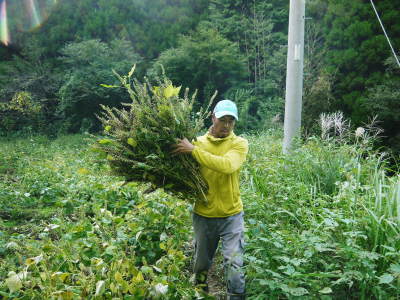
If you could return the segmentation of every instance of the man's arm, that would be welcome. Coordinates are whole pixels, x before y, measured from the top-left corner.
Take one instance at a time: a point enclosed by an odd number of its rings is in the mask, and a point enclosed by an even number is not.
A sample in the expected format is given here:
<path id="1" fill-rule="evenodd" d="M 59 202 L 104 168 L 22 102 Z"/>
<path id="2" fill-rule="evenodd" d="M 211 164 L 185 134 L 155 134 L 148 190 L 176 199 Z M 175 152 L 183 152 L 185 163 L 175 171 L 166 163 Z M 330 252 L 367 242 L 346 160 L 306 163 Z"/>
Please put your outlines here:
<path id="1" fill-rule="evenodd" d="M 171 152 L 174 154 L 185 154 L 191 153 L 196 160 L 202 165 L 217 172 L 226 174 L 230 174 L 238 170 L 245 161 L 248 150 L 248 145 L 247 140 L 243 139 L 224 155 L 220 156 L 212 154 L 204 150 L 199 147 L 192 144 L 185 138 L 181 140 L 179 138 L 177 143 L 174 147 L 175 149 Z"/>
<path id="2" fill-rule="evenodd" d="M 233 173 L 239 169 L 245 161 L 248 150 L 248 146 L 247 141 L 243 139 L 242 142 L 238 143 L 230 150 L 222 156 L 215 155 L 202 149 L 198 146 L 194 146 L 192 153 L 193 157 L 202 165 L 212 170 L 225 174 L 229 174 Z"/>

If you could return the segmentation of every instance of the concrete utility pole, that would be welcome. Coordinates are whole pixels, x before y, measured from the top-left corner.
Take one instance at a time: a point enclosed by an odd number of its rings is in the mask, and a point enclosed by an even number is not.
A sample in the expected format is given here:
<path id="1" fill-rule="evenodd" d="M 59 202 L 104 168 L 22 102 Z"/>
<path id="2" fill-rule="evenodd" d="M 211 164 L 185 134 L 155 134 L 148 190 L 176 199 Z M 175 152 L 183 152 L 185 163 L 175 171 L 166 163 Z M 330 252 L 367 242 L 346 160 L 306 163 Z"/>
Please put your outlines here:
<path id="1" fill-rule="evenodd" d="M 289 24 L 288 39 L 287 70 L 286 85 L 285 108 L 284 131 L 283 151 L 286 155 L 290 150 L 293 138 L 300 134 L 301 119 L 302 101 L 303 77 L 304 40 L 305 7 L 305 0 L 290 0 Z"/>

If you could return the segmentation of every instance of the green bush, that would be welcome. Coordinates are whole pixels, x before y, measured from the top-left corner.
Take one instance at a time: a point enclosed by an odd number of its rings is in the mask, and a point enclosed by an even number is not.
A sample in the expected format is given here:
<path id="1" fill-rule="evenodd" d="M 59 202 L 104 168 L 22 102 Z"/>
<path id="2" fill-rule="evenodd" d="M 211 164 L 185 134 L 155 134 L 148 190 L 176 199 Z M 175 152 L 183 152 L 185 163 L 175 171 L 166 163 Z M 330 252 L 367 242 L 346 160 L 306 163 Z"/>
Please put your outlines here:
<path id="1" fill-rule="evenodd" d="M 157 299 L 170 299 L 195 298 L 196 291 L 189 281 L 188 241 L 190 232 L 190 218 L 187 204 L 159 190 L 151 194 L 143 194 L 147 187 L 132 183 L 124 185 L 120 178 L 106 175 L 109 170 L 106 164 L 100 164 L 87 149 L 89 141 L 85 141 L 83 136 L 65 136 L 53 141 L 40 137 L 9 141 L 1 140 L 0 164 L 6 163 L 12 171 L 1 171 L 0 176 L 0 211 L 12 203 L 14 212 L 0 215 L 0 294 L 5 298 L 58 298 L 63 299 L 103 297 L 108 298 Z"/>
<path id="2" fill-rule="evenodd" d="M 10 102 L 0 103 L 0 133 L 7 133 L 20 130 L 29 131 L 28 128 L 32 129 L 31 131 L 39 129 L 41 121 L 43 122 L 43 118 L 42 109 L 41 105 L 34 101 L 33 100 L 31 94 L 28 92 L 16 92 L 12 98 Z"/>
<path id="3" fill-rule="evenodd" d="M 208 105 L 207 100 L 213 95 L 215 90 L 222 95 L 225 91 L 234 86 L 241 85 L 242 80 L 247 76 L 245 60 L 244 56 L 240 53 L 237 45 L 223 37 L 219 32 L 213 29 L 208 29 L 200 27 L 195 33 L 190 36 L 182 36 L 178 42 L 178 47 L 164 51 L 154 63 L 152 68 L 148 72 L 151 78 L 161 73 L 160 64 L 165 68 L 166 73 L 173 83 L 185 86 L 191 88 L 192 90 L 199 89 L 199 100 L 195 107 L 196 110 L 203 106 Z"/>
<path id="4" fill-rule="evenodd" d="M 254 299 L 300 297 L 326 299 L 346 298 L 349 294 L 358 299 L 395 297 L 400 288 L 399 284 L 398 243 L 400 220 L 398 210 L 400 184 L 397 178 L 390 178 L 385 175 L 384 163 L 377 154 L 365 151 L 370 147 L 365 147 L 368 141 L 352 144 L 331 138 L 327 140 L 312 138 L 299 145 L 295 151 L 287 156 L 282 154 L 280 141 L 266 134 L 262 134 L 256 137 L 250 135 L 249 140 L 251 147 L 249 159 L 244 171 L 245 189 L 243 196 L 246 210 L 248 233 L 246 255 L 249 298 Z"/>
<path id="5" fill-rule="evenodd" d="M 99 103 L 113 107 L 121 107 L 121 103 L 124 98 L 122 89 L 114 89 L 111 90 L 101 86 L 101 84 L 115 82 L 116 80 L 111 71 L 112 69 L 122 73 L 128 72 L 131 65 L 140 61 L 140 57 L 134 52 L 132 47 L 129 42 L 122 40 L 114 40 L 109 45 L 98 40 L 89 40 L 67 44 L 61 51 L 62 55 L 60 60 L 66 68 L 72 70 L 65 73 L 64 81 L 58 92 L 59 101 L 57 109 L 57 113 L 62 122 L 65 131 L 74 133 L 87 131 L 92 132 L 100 130 L 100 125 L 95 115 L 101 111 Z"/>

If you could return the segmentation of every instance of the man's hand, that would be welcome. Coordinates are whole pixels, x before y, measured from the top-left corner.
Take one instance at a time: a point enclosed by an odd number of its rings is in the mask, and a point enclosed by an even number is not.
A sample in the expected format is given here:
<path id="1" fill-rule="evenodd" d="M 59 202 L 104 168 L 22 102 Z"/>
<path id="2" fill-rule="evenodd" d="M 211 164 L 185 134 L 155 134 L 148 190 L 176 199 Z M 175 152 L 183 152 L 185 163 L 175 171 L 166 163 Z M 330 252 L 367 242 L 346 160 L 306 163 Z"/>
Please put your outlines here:
<path id="1" fill-rule="evenodd" d="M 174 150 L 170 152 L 173 154 L 185 154 L 190 153 L 193 151 L 194 147 L 194 145 L 189 142 L 187 138 L 183 138 L 185 139 L 177 139 L 177 144 L 173 145 Z"/>

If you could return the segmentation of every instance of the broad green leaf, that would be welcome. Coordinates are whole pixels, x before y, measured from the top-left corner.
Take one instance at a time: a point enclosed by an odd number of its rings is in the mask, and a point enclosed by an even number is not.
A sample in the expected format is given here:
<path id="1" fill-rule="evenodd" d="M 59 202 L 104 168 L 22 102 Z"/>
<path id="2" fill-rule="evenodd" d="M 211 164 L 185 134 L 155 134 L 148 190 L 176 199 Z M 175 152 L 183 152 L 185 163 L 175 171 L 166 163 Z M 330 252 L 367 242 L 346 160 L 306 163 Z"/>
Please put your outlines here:
<path id="1" fill-rule="evenodd" d="M 400 264 L 391 264 L 390 267 L 390 271 L 391 271 L 396 274 L 400 274 Z"/>
<path id="2" fill-rule="evenodd" d="M 96 283 L 96 289 L 95 296 L 100 296 L 104 293 L 105 289 L 105 281 L 101 280 Z"/>
<path id="3" fill-rule="evenodd" d="M 65 280 L 69 275 L 68 273 L 58 272 L 56 272 L 52 274 L 51 277 L 53 279 L 58 279 L 62 281 L 63 283 Z"/>
<path id="4" fill-rule="evenodd" d="M 115 85 L 111 85 L 103 84 L 99 84 L 103 87 L 108 88 L 117 88 L 121 86 Z"/>
<path id="5" fill-rule="evenodd" d="M 143 272 L 141 273 L 147 274 L 152 272 L 152 268 L 148 266 L 143 266 L 139 269 Z"/>
<path id="6" fill-rule="evenodd" d="M 323 289 L 319 291 L 319 293 L 324 294 L 328 294 L 332 293 L 332 289 L 330 287 L 327 287 L 323 288 Z"/>
<path id="7" fill-rule="evenodd" d="M 128 74 L 129 79 L 133 74 L 135 70 L 136 66 L 136 65 L 135 63 Z"/>
<path id="8" fill-rule="evenodd" d="M 153 269 L 159 273 L 162 273 L 162 269 L 159 268 L 155 266 L 153 266 Z"/>
<path id="9" fill-rule="evenodd" d="M 155 285 L 154 288 L 157 295 L 165 295 L 167 293 L 168 289 L 168 285 L 164 285 L 160 283 L 159 283 Z"/>
<path id="10" fill-rule="evenodd" d="M 164 232 L 162 232 L 162 234 L 160 236 L 160 241 L 164 241 L 168 239 L 168 235 Z"/>
<path id="11" fill-rule="evenodd" d="M 10 298 L 11 296 L 11 294 L 1 291 L 0 292 L 0 296 L 2 296 Z"/>
<path id="12" fill-rule="evenodd" d="M 145 281 L 144 280 L 144 278 L 142 272 L 138 272 L 137 276 L 134 278 L 134 281 L 138 283 L 141 282 Z"/>
<path id="13" fill-rule="evenodd" d="M 181 88 L 181 86 L 177 87 L 172 86 L 174 85 L 170 85 L 166 87 L 163 92 L 165 98 L 169 99 L 170 98 L 174 96 L 178 96 L 179 92 Z"/>
<path id="14" fill-rule="evenodd" d="M 47 279 L 47 273 L 45 272 L 40 272 L 39 274 L 42 281 L 46 281 Z"/>
<path id="15" fill-rule="evenodd" d="M 116 251 L 117 247 L 113 245 L 108 246 L 105 250 L 105 253 L 109 255 L 114 255 L 115 253 L 115 249 Z"/>
<path id="16" fill-rule="evenodd" d="M 113 141 L 109 139 L 102 139 L 98 141 L 99 144 L 103 144 L 103 145 L 112 143 Z"/>
<path id="17" fill-rule="evenodd" d="M 300 288 L 288 288 L 289 293 L 294 296 L 303 296 L 309 293 L 308 292 L 305 288 L 298 287 Z"/>
<path id="18" fill-rule="evenodd" d="M 122 284 L 120 283 L 124 282 L 124 280 L 121 273 L 117 271 L 114 276 L 115 279 L 117 283 Z"/>
<path id="19" fill-rule="evenodd" d="M 269 281 L 264 279 L 260 279 L 259 282 L 259 283 L 261 286 L 265 286 L 269 285 Z"/>
<path id="20" fill-rule="evenodd" d="M 35 264 L 35 265 L 39 263 L 39 262 L 43 260 L 43 255 L 39 255 L 39 256 L 34 257 L 26 259 L 26 260 L 25 264 L 29 266 L 33 264 Z"/>
<path id="21" fill-rule="evenodd" d="M 160 87 L 156 86 L 154 86 L 153 89 L 153 93 L 158 96 L 160 96 Z"/>
<path id="22" fill-rule="evenodd" d="M 337 227 L 339 225 L 335 220 L 328 218 L 324 219 L 325 226 L 326 225 L 330 227 Z"/>
<path id="23" fill-rule="evenodd" d="M 137 141 L 134 139 L 130 137 L 130 138 L 127 139 L 127 143 L 133 147 L 136 147 L 137 145 Z"/>
<path id="24" fill-rule="evenodd" d="M 58 299 L 67 300 L 72 300 L 74 295 L 72 291 L 61 291 L 55 294 L 58 295 Z"/>
<path id="25" fill-rule="evenodd" d="M 7 278 L 5 282 L 11 293 L 18 291 L 22 288 L 22 282 L 18 275 L 16 274 L 8 278 Z"/>
<path id="26" fill-rule="evenodd" d="M 391 283 L 394 279 L 394 278 L 391 274 L 387 273 L 383 274 L 383 275 L 379 277 L 379 284 L 387 284 Z"/>
<path id="27" fill-rule="evenodd" d="M 118 292 L 118 286 L 116 285 L 112 282 L 110 285 L 110 290 L 114 293 Z"/>
<path id="28" fill-rule="evenodd" d="M 7 249 L 18 249 L 19 247 L 17 243 L 12 241 L 12 242 L 7 243 L 6 246 Z"/>

